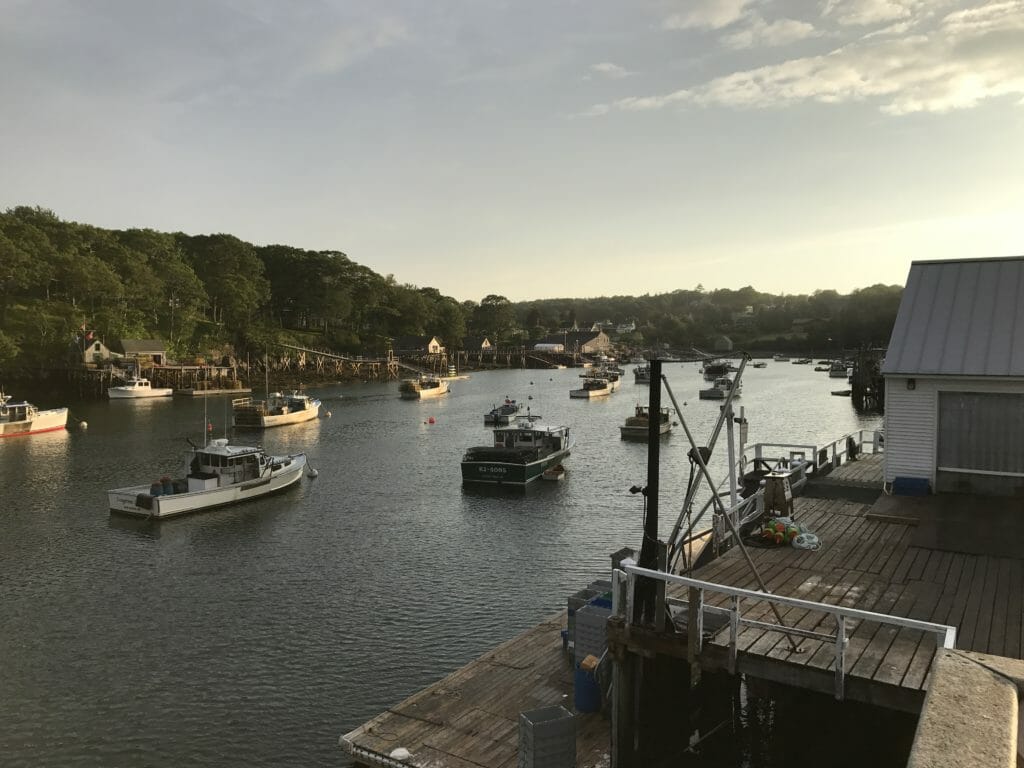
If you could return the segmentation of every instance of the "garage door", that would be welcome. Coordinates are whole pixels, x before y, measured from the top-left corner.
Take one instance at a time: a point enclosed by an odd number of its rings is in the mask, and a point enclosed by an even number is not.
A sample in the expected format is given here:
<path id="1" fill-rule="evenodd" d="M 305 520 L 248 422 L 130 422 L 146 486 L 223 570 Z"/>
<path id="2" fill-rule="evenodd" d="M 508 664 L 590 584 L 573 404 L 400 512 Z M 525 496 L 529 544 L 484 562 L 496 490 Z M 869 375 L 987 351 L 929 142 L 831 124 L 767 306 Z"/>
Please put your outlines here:
<path id="1" fill-rule="evenodd" d="M 943 392 L 939 395 L 937 491 L 1009 495 L 1024 493 L 1024 394 L 982 393 L 955 393 Z"/>

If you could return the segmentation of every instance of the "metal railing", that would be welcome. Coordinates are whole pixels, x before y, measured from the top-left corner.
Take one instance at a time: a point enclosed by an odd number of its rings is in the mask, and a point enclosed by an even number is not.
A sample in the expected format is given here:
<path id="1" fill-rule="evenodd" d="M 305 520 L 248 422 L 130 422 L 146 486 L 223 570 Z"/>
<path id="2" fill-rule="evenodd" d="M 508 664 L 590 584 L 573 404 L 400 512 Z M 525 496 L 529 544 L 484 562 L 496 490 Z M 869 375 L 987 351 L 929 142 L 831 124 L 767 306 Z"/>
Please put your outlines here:
<path id="1" fill-rule="evenodd" d="M 623 563 L 623 569 L 613 571 L 615 595 L 624 590 L 624 606 L 621 597 L 613 606 L 616 615 L 625 619 L 627 626 L 631 624 L 634 613 L 634 597 L 637 577 L 646 577 L 696 590 L 696 612 L 697 632 L 694 640 L 698 655 L 703 647 L 704 614 L 715 614 L 727 616 L 729 620 L 729 672 L 736 673 L 737 640 L 741 627 L 756 627 L 770 631 L 832 643 L 834 651 L 835 679 L 835 697 L 841 701 L 844 697 L 844 685 L 846 669 L 847 620 L 866 621 L 935 634 L 942 648 L 955 648 L 956 628 L 952 626 L 757 591 L 685 577 Z M 743 599 L 832 615 L 836 624 L 835 633 L 824 633 L 746 618 L 742 614 Z M 730 597 L 730 608 L 707 605 L 703 602 L 705 591 Z M 689 601 L 672 601 L 682 604 L 689 605 Z"/>
<path id="2" fill-rule="evenodd" d="M 865 452 L 866 447 L 870 447 L 870 453 L 879 453 L 884 451 L 884 433 L 880 430 L 856 430 L 823 445 L 771 443 L 757 443 L 747 448 L 753 450 L 755 462 L 765 462 L 782 460 L 796 466 L 806 461 L 808 471 L 815 473 L 827 471 L 849 460 L 851 444 L 859 454 Z"/>

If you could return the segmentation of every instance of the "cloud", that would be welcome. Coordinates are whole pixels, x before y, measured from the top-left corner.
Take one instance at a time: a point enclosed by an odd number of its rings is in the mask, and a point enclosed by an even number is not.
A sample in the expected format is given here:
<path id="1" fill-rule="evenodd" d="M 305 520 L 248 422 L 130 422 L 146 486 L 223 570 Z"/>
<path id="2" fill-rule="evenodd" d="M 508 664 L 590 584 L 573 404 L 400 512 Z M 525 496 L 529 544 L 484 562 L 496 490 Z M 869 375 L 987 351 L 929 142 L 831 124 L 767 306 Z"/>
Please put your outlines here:
<path id="1" fill-rule="evenodd" d="M 970 108 L 989 98 L 1024 95 L 1024 0 L 999 0 L 949 14 L 938 21 L 935 29 L 916 28 L 908 37 L 866 36 L 823 55 L 799 58 L 724 75 L 702 84 L 661 95 L 627 97 L 616 102 L 591 108 L 586 112 L 596 117 L 614 111 L 651 111 L 682 103 L 739 108 L 772 108 L 811 101 L 823 103 L 877 102 L 882 113 L 897 115 L 921 112 L 937 113 Z"/>
<path id="2" fill-rule="evenodd" d="M 835 17 L 840 24 L 848 26 L 863 26 L 896 21 L 912 17 L 923 4 L 924 0 L 829 0 L 825 3 L 822 14 L 823 17 Z"/>
<path id="3" fill-rule="evenodd" d="M 599 75 L 612 79 L 621 79 L 630 76 L 634 73 L 620 66 L 610 62 L 602 62 L 597 64 L 591 65 L 590 70 Z"/>
<path id="4" fill-rule="evenodd" d="M 673 14 L 662 22 L 662 28 L 668 30 L 701 29 L 721 29 L 743 18 L 746 12 L 746 7 L 751 4 L 753 0 L 691 0 L 687 4 L 690 8 L 684 13 Z"/>
<path id="5" fill-rule="evenodd" d="M 752 15 L 744 28 L 722 36 L 721 41 L 723 45 L 734 50 L 758 47 L 780 47 L 819 34 L 811 23 L 787 19 L 781 19 L 768 23 L 760 16 Z"/>

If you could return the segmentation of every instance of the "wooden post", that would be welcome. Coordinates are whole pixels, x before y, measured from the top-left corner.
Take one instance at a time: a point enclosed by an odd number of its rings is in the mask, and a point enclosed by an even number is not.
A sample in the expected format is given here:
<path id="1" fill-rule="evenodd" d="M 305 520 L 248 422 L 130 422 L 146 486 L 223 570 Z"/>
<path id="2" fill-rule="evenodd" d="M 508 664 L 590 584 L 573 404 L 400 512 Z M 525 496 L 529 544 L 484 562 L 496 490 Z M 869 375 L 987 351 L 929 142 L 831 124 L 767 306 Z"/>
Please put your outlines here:
<path id="1" fill-rule="evenodd" d="M 637 698 L 636 694 L 638 682 L 637 671 L 639 659 L 632 653 L 624 650 L 622 659 L 615 661 L 613 669 L 613 690 L 611 744 L 611 768 L 632 768 L 636 763 L 636 715 Z"/>

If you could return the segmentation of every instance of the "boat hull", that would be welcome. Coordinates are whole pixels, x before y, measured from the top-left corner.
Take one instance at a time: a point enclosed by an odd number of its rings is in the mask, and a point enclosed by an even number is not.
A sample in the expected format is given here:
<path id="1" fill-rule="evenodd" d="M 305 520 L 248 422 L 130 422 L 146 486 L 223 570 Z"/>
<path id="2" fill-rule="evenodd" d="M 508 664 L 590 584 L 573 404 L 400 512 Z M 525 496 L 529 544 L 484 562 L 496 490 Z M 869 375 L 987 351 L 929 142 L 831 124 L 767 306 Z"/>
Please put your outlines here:
<path id="1" fill-rule="evenodd" d="M 247 501 L 286 489 L 298 481 L 307 464 L 305 453 L 287 457 L 276 457 L 290 462 L 277 470 L 272 470 L 269 476 L 231 485 L 204 490 L 155 496 L 149 494 L 150 486 L 136 486 L 108 491 L 108 504 L 111 512 L 155 519 L 163 519 L 203 511 Z"/>
<path id="2" fill-rule="evenodd" d="M 311 407 L 283 414 L 274 414 L 250 416 L 246 413 L 236 413 L 232 424 L 237 428 L 269 428 L 306 422 L 316 419 L 319 415 L 321 404 L 318 400 Z"/>
<path id="3" fill-rule="evenodd" d="M 518 418 L 518 414 L 501 414 L 497 415 L 487 414 L 484 417 L 484 425 L 489 426 L 493 425 L 500 426 L 506 426 L 510 424 Z"/>
<path id="4" fill-rule="evenodd" d="M 0 422 L 0 437 L 13 437 L 65 430 L 68 412 L 68 408 L 59 408 L 38 411 L 34 414 L 32 419 L 10 422 Z"/>
<path id="5" fill-rule="evenodd" d="M 647 426 L 620 426 L 620 435 L 622 440 L 645 441 L 649 440 L 649 431 Z M 659 426 L 659 436 L 664 436 L 670 433 L 671 429 L 671 424 L 664 423 Z"/>
<path id="6" fill-rule="evenodd" d="M 699 399 L 708 400 L 725 400 L 726 394 L 724 391 L 716 389 L 711 389 L 707 390 L 699 390 Z"/>
<path id="7" fill-rule="evenodd" d="M 112 387 L 107 390 L 108 399 L 143 399 L 165 397 L 171 397 L 173 394 L 173 388 L 155 388 L 147 390 L 127 389 L 119 389 Z"/>
<path id="8" fill-rule="evenodd" d="M 402 391 L 401 394 L 402 399 L 414 400 L 425 399 L 431 399 L 443 396 L 449 392 L 447 385 L 442 386 L 412 391 Z"/>
<path id="9" fill-rule="evenodd" d="M 570 390 L 570 398 L 579 399 L 589 399 L 602 397 L 610 395 L 611 390 L 608 388 L 597 390 L 588 390 L 586 389 Z"/>
<path id="10" fill-rule="evenodd" d="M 571 454 L 571 446 L 530 463 L 522 463 L 491 461 L 463 461 L 461 467 L 463 483 L 479 483 L 497 485 L 525 486 L 542 477 L 545 470 L 555 466 Z"/>

